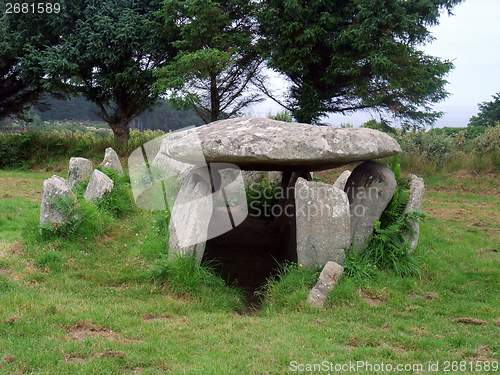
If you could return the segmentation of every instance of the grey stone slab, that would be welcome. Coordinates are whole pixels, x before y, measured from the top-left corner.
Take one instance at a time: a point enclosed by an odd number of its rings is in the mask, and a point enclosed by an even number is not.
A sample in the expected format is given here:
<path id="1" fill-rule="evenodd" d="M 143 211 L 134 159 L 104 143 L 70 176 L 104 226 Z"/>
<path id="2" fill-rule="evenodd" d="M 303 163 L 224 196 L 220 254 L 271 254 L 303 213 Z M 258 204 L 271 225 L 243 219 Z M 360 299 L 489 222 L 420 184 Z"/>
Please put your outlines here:
<path id="1" fill-rule="evenodd" d="M 56 175 L 53 175 L 52 177 L 44 181 L 43 185 L 42 198 L 40 213 L 40 225 L 41 225 L 47 222 L 54 223 L 66 223 L 67 219 L 67 214 L 58 209 L 54 203 L 54 201 L 64 196 L 71 196 L 75 198 L 75 205 L 76 203 L 76 198 L 72 192 L 68 181 L 63 178 Z"/>
<path id="2" fill-rule="evenodd" d="M 421 210 L 425 191 L 424 179 L 420 178 L 415 175 L 409 175 L 410 181 L 409 187 L 410 187 L 409 201 L 408 202 L 403 213 L 405 213 L 417 210 Z M 417 221 L 411 220 L 411 224 L 413 231 L 408 231 L 404 233 L 405 238 L 410 242 L 410 253 L 413 253 L 418 243 L 419 235 L 419 224 Z"/>
<path id="3" fill-rule="evenodd" d="M 309 294 L 306 301 L 310 304 L 317 307 L 322 307 L 327 298 L 328 294 L 333 287 L 337 284 L 342 276 L 343 272 L 343 267 L 336 262 L 330 261 L 324 267 L 321 273 L 317 282 Z"/>
<path id="4" fill-rule="evenodd" d="M 172 258 L 176 256 L 194 256 L 198 265 L 201 263 L 208 236 L 208 232 L 210 221 L 214 208 L 211 183 L 205 180 L 197 173 L 192 173 L 182 186 L 171 211 L 171 219 L 169 225 L 170 234 L 169 243 L 169 256 Z"/>
<path id="5" fill-rule="evenodd" d="M 383 132 L 366 128 L 336 128 L 284 122 L 263 118 L 238 118 L 214 122 L 194 129 L 173 133 L 162 141 L 160 153 L 182 162 L 196 164 L 200 162 L 200 146 L 205 163 L 232 163 L 245 170 L 269 171 L 282 170 L 305 170 L 310 171 L 334 168 L 351 162 L 391 156 L 402 152 L 396 140 Z"/>
<path id="6" fill-rule="evenodd" d="M 122 174 L 123 174 L 123 169 L 121 163 L 117 154 L 113 148 L 110 147 L 105 150 L 105 155 L 102 163 L 100 164 L 106 168 L 113 169 L 117 171 Z"/>
<path id="7" fill-rule="evenodd" d="M 363 251 L 373 233 L 375 220 L 379 220 L 383 212 L 392 198 L 396 188 L 396 180 L 394 174 L 391 169 L 377 162 L 371 161 L 366 161 L 355 168 L 352 172 L 346 183 L 345 190 L 349 199 L 351 222 L 352 251 Z"/>
<path id="8" fill-rule="evenodd" d="M 69 162 L 68 181 L 69 185 L 73 190 L 79 183 L 85 182 L 89 180 L 92 174 L 93 170 L 93 166 L 91 161 L 85 158 L 77 157 L 72 157 Z"/>
<path id="9" fill-rule="evenodd" d="M 95 199 L 102 199 L 104 196 L 112 191 L 114 184 L 112 179 L 102 172 L 96 169 L 93 173 L 86 190 L 84 194 L 84 198 L 86 202 Z"/>
<path id="10" fill-rule="evenodd" d="M 340 264 L 344 263 L 344 251 L 350 247 L 350 229 L 349 202 L 345 192 L 330 185 L 320 182 L 314 182 L 299 178 L 295 186 L 295 205 L 297 249 L 297 262 L 305 267 L 323 266 L 330 261 L 334 261 Z"/>

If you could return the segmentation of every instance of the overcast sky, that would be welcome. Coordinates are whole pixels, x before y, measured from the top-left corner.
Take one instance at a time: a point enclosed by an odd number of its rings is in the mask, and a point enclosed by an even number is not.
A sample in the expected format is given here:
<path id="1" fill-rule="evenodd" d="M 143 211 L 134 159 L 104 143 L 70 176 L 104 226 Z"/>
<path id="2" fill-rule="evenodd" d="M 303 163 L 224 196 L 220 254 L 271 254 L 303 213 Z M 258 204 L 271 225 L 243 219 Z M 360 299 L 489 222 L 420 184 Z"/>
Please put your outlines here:
<path id="1" fill-rule="evenodd" d="M 471 116 L 477 114 L 478 109 L 477 104 L 486 101 L 492 100 L 492 96 L 500 91 L 500 0 L 467 0 L 454 8 L 452 17 L 445 13 L 441 16 L 439 25 L 430 29 L 436 40 L 424 48 L 427 54 L 454 61 L 455 69 L 446 77 L 449 83 L 445 88 L 451 95 L 444 101 L 436 105 L 435 109 L 446 113 L 435 126 L 467 126 L 468 121 Z M 370 118 L 370 114 L 363 113 L 350 116 L 339 115 L 330 116 L 327 122 L 334 126 L 344 123 L 360 125 Z M 280 111 L 280 107 L 269 101 L 251 109 L 252 115 L 263 116 Z"/>

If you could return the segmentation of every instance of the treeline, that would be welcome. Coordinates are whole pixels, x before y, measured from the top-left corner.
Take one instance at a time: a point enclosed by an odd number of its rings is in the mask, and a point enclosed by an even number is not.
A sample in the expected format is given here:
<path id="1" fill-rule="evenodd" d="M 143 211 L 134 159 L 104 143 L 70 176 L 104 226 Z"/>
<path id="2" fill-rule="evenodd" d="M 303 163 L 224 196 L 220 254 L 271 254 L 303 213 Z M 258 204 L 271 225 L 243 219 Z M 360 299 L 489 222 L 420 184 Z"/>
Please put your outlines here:
<path id="1" fill-rule="evenodd" d="M 142 131 L 147 129 L 154 130 L 161 130 L 165 132 L 171 131 L 194 125 L 201 125 L 203 122 L 196 114 L 193 110 L 176 110 L 167 100 L 159 99 L 157 103 L 148 111 L 143 112 L 130 123 L 130 129 L 138 129 Z M 86 100 L 81 96 L 65 100 L 57 100 L 53 98 L 44 99 L 51 108 L 44 112 L 37 110 L 35 112 L 42 121 L 65 121 L 72 122 L 95 121 L 103 122 L 98 113 L 98 107 L 92 102 Z"/>
<path id="2" fill-rule="evenodd" d="M 20 120 L 14 122 L 11 118 L 0 122 L 0 131 L 39 130 L 51 130 L 59 128 L 46 123 L 60 122 L 69 123 L 64 129 L 72 131 L 83 130 L 82 126 L 76 125 L 79 123 L 93 123 L 94 127 L 109 129 L 109 125 L 100 124 L 96 126 L 95 122 L 103 123 L 103 119 L 99 117 L 97 106 L 93 103 L 80 96 L 65 100 L 58 100 L 50 97 L 43 99 L 50 109 L 46 111 L 42 111 L 38 109 L 34 109 L 28 112 L 29 117 L 33 120 L 27 122 Z M 166 100 L 160 99 L 150 110 L 142 112 L 141 114 L 131 121 L 129 125 L 130 129 L 136 129 L 143 131 L 148 129 L 153 130 L 160 130 L 166 132 L 172 131 L 191 126 L 197 126 L 203 124 L 203 122 L 194 110 L 177 110 Z"/>

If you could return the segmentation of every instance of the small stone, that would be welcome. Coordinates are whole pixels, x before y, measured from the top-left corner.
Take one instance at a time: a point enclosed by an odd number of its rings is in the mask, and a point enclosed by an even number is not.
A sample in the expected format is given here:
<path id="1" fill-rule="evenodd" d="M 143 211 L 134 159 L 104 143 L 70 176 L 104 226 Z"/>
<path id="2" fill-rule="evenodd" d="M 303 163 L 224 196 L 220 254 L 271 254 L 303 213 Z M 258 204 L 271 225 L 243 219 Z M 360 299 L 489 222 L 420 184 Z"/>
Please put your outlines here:
<path id="1" fill-rule="evenodd" d="M 96 169 L 93 173 L 85 193 L 84 194 L 84 198 L 86 202 L 87 202 L 93 199 L 102 199 L 106 194 L 110 193 L 113 188 L 114 184 L 112 179 L 102 172 Z"/>
<path id="2" fill-rule="evenodd" d="M 310 304 L 317 307 L 322 307 L 325 301 L 330 290 L 337 284 L 341 277 L 343 273 L 343 267 L 335 262 L 331 261 L 326 264 L 321 273 L 317 282 L 309 294 L 306 301 Z"/>
<path id="3" fill-rule="evenodd" d="M 15 358 L 13 355 L 9 354 L 7 354 L 4 358 L 5 362 L 10 363 L 14 362 Z"/>
<path id="4" fill-rule="evenodd" d="M 123 169 L 121 163 L 117 154 L 113 148 L 110 147 L 105 150 L 105 154 L 103 162 L 100 164 L 104 167 L 109 169 L 113 169 L 123 175 Z"/>
<path id="5" fill-rule="evenodd" d="M 41 225 L 47 222 L 62 224 L 66 223 L 67 219 L 67 213 L 63 212 L 56 207 L 53 201 L 61 198 L 59 197 L 70 196 L 74 197 L 76 203 L 76 198 L 72 192 L 69 183 L 64 178 L 54 175 L 52 177 L 44 181 L 43 186 L 42 199 L 40 213 L 40 225 Z"/>
<path id="6" fill-rule="evenodd" d="M 79 184 L 89 180 L 92 174 L 93 168 L 92 162 L 86 158 L 76 157 L 71 157 L 69 163 L 68 182 L 72 190 Z"/>

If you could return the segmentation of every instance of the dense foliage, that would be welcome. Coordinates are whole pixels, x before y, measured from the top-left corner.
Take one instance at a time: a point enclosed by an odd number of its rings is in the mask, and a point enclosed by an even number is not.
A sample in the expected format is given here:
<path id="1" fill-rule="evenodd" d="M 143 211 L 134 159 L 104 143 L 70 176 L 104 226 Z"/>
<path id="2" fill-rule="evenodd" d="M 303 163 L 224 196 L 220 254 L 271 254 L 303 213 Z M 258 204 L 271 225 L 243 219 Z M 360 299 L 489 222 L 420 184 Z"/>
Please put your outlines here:
<path id="1" fill-rule="evenodd" d="M 418 49 L 431 38 L 428 27 L 437 24 L 441 10 L 445 9 L 449 11 L 462 0 L 390 1 L 356 0 L 314 1 L 290 0 L 267 0 L 262 2 L 262 9 L 259 16 L 262 49 L 270 67 L 287 76 L 292 83 L 287 105 L 298 122 L 317 123 L 322 116 L 331 112 L 347 113 L 355 110 L 374 109 L 388 112 L 402 121 L 404 127 L 432 124 L 441 114 L 431 111 L 432 104 L 441 101 L 448 95 L 444 88 L 446 75 L 452 68 L 451 62 L 427 55 Z"/>
<path id="2" fill-rule="evenodd" d="M 45 73 L 44 66 L 53 62 L 48 52 L 52 46 L 58 45 L 60 41 L 55 24 L 58 14 L 52 13 L 35 14 L 7 13 L 6 0 L 0 0 L 0 7 L 2 11 L 0 15 L 0 120 L 8 116 L 16 116 L 23 117 L 24 112 L 33 105 L 43 110 L 47 107 L 41 99 L 45 92 L 49 92 L 55 95 L 68 92 L 64 85 Z"/>
<path id="3" fill-rule="evenodd" d="M 206 123 L 238 115 L 243 108 L 262 100 L 259 94 L 248 91 L 252 79 L 260 73 L 262 61 L 253 44 L 256 30 L 253 17 L 256 3 L 243 0 L 222 0 L 216 1 L 194 0 L 164 0 L 161 13 L 164 22 L 158 26 L 166 35 L 179 35 L 179 39 L 172 43 L 180 51 L 172 63 L 158 70 L 158 86 L 164 90 L 173 90 L 171 97 L 177 108 L 193 107 L 202 120 Z"/>
<path id="4" fill-rule="evenodd" d="M 235 0 L 206 1 L 198 0 L 105 0 L 101 1 L 63 0 L 57 13 L 3 13 L 1 17 L 0 66 L 0 117 L 19 114 L 39 99 L 43 91 L 62 96 L 71 96 L 77 91 L 86 99 L 96 104 L 99 115 L 112 127 L 117 143 L 126 145 L 131 121 L 155 105 L 160 94 L 167 93 L 177 106 L 194 108 L 203 121 L 208 122 L 237 115 L 246 106 L 259 100 L 261 96 L 248 88 L 251 82 L 269 94 L 260 71 L 263 61 L 267 60 L 268 66 L 288 77 L 292 84 L 285 104 L 298 122 L 315 123 L 326 113 L 372 109 L 392 114 L 406 127 L 430 124 L 441 114 L 432 111 L 432 105 L 446 97 L 444 76 L 453 68 L 451 62 L 427 55 L 417 49 L 432 39 L 428 28 L 438 23 L 440 11 L 451 9 L 463 0 L 381 1 L 366 0 L 302 1 L 266 0 L 258 3 Z"/>
<path id="5" fill-rule="evenodd" d="M 493 100 L 489 102 L 484 102 L 479 105 L 479 112 L 477 116 L 472 116 L 470 120 L 468 125 L 473 127 L 478 126 L 494 126 L 500 124 L 500 93 L 498 93 L 493 96 Z"/>

